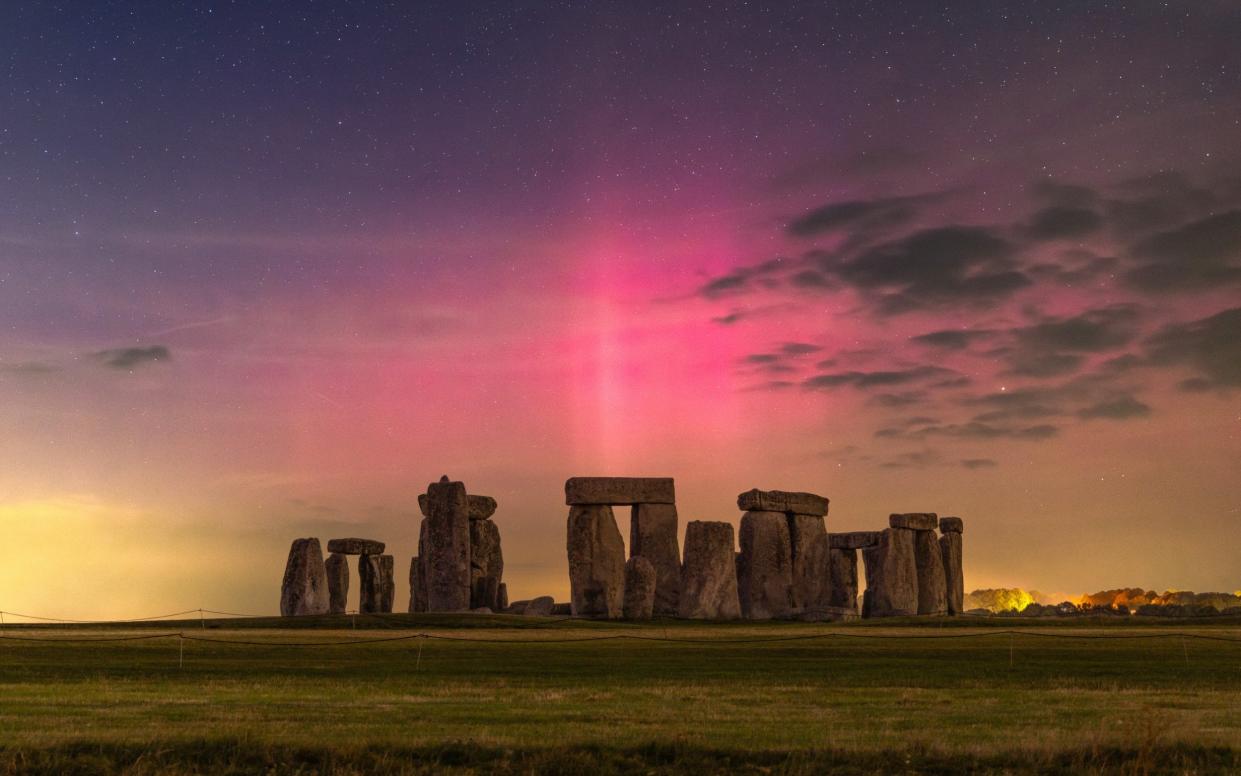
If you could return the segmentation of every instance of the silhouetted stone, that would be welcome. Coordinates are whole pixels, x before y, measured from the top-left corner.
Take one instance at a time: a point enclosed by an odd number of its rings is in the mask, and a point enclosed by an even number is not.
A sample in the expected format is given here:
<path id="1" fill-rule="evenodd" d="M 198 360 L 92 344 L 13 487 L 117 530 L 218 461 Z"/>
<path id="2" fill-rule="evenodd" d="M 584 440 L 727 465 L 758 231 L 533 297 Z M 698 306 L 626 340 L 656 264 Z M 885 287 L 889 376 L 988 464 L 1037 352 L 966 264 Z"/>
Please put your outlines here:
<path id="1" fill-rule="evenodd" d="M 493 497 L 468 494 L 467 499 L 468 519 L 473 520 L 489 519 L 497 509 L 497 502 Z M 418 501 L 421 513 L 425 518 L 428 514 L 427 509 L 427 494 L 419 494 Z"/>
<path id="2" fill-rule="evenodd" d="M 947 611 L 951 615 L 958 615 L 963 612 L 964 594 L 962 567 L 962 534 L 958 532 L 947 532 L 940 536 L 938 541 L 944 565 Z"/>
<path id="3" fill-rule="evenodd" d="M 360 583 L 359 613 L 391 613 L 394 593 L 393 566 L 393 555 L 361 555 L 358 562 Z"/>
<path id="4" fill-rule="evenodd" d="M 551 615 L 554 616 L 567 617 L 572 616 L 572 607 L 570 603 L 555 603 L 551 611 Z"/>
<path id="5" fill-rule="evenodd" d="M 427 499 L 428 514 L 423 549 L 420 555 L 423 559 L 427 588 L 428 611 L 435 612 L 466 610 L 470 608 L 471 586 L 470 533 L 466 492 L 463 483 L 448 481 L 446 477 L 428 486 Z"/>
<path id="6" fill-rule="evenodd" d="M 879 545 L 862 549 L 868 590 L 864 594 L 864 617 L 906 616 L 917 614 L 918 602 L 917 570 L 914 551 L 916 531 L 902 528 L 889 528 L 883 531 Z"/>
<path id="7" fill-rule="evenodd" d="M 623 617 L 628 620 L 650 620 L 653 615 L 655 602 L 657 574 L 654 566 L 646 557 L 634 556 L 626 562 L 623 605 Z"/>
<path id="8" fill-rule="evenodd" d="M 541 596 L 530 600 L 525 606 L 522 612 L 523 615 L 532 616 L 549 616 L 553 614 L 555 606 L 554 598 L 550 596 Z"/>
<path id="9" fill-rule="evenodd" d="M 652 503 L 675 504 L 673 478 L 593 477 L 575 477 L 567 480 L 565 487 L 567 505 L 628 505 Z"/>
<path id="10" fill-rule="evenodd" d="M 917 530 L 935 530 L 938 525 L 938 516 L 934 513 L 905 513 L 903 514 L 891 514 L 889 519 L 890 527 Z"/>
<path id="11" fill-rule="evenodd" d="M 738 585 L 742 617 L 755 620 L 788 617 L 794 610 L 792 564 L 792 553 L 787 519 L 783 512 L 749 511 L 742 517 L 740 531 L 740 561 L 738 565 Z"/>
<path id="12" fill-rule="evenodd" d="M 932 531 L 917 531 L 915 538 L 915 563 L 917 568 L 918 588 L 918 615 L 942 615 L 947 613 L 947 590 L 942 553 L 936 534 Z"/>
<path id="13" fill-rule="evenodd" d="M 830 596 L 831 606 L 845 609 L 856 614 L 858 590 L 857 550 L 850 548 L 834 548 L 830 549 Z"/>
<path id="14" fill-rule="evenodd" d="M 625 561 L 623 541 L 610 506 L 591 505 L 571 507 L 567 528 L 567 548 L 571 589 L 571 609 L 574 616 L 616 618 L 622 615 Z"/>
<path id="15" fill-rule="evenodd" d="M 631 526 L 630 557 L 643 557 L 649 561 L 656 571 L 654 613 L 662 615 L 676 615 L 681 584 L 680 575 L 681 557 L 678 535 L 678 516 L 675 504 L 638 504 L 631 509 Z"/>
<path id="16" fill-rule="evenodd" d="M 855 550 L 878 545 L 882 531 L 858 531 L 860 532 L 828 533 L 829 546 L 833 549 L 842 549 Z"/>
<path id="17" fill-rule="evenodd" d="M 792 575 L 793 607 L 801 611 L 803 619 L 815 619 L 815 613 L 823 611 L 831 605 L 830 592 L 829 546 L 823 517 L 803 514 L 789 514 L 787 518 L 792 557 Z"/>
<path id="18" fill-rule="evenodd" d="M 425 578 L 420 557 L 415 555 L 411 560 L 409 576 L 410 593 L 409 613 L 415 613 L 427 612 Z"/>
<path id="19" fill-rule="evenodd" d="M 498 587 L 497 603 L 498 607 L 497 611 L 504 611 L 509 607 L 508 598 L 507 587 L 505 583 L 500 583 Z"/>
<path id="20" fill-rule="evenodd" d="M 330 553 L 337 553 L 347 555 L 359 555 L 363 554 L 380 555 L 385 551 L 385 543 L 380 541 L 360 538 L 341 538 L 329 540 L 327 548 Z"/>
<path id="21" fill-rule="evenodd" d="M 504 568 L 499 529 L 492 520 L 470 520 L 469 527 L 471 542 L 471 602 L 474 607 L 485 606 L 496 612 L 501 608 L 498 602 L 500 585 Z"/>
<path id="22" fill-rule="evenodd" d="M 816 494 L 800 492 L 786 492 L 777 490 L 767 491 L 753 489 L 738 495 L 737 503 L 739 508 L 744 511 L 792 513 L 819 516 L 825 516 L 828 512 L 829 500 Z"/>
<path id="23" fill-rule="evenodd" d="M 282 616 L 317 615 L 328 613 L 330 604 L 325 565 L 319 540 L 315 538 L 299 538 L 292 542 L 282 583 L 280 607 Z"/>
<path id="24" fill-rule="evenodd" d="M 692 521 L 687 524 L 684 559 L 681 575 L 681 592 L 678 607 L 678 615 L 683 618 L 696 619 L 736 619 L 741 616 L 736 573 L 737 557 L 735 550 L 733 525 L 725 522 Z"/>
<path id="25" fill-rule="evenodd" d="M 941 533 L 957 533 L 959 534 L 963 532 L 963 520 L 959 517 L 941 517 L 939 520 L 939 529 Z"/>
<path id="26" fill-rule="evenodd" d="M 332 553 L 325 563 L 326 579 L 329 598 L 329 614 L 341 614 L 346 613 L 350 573 L 347 555 L 340 553 Z"/>

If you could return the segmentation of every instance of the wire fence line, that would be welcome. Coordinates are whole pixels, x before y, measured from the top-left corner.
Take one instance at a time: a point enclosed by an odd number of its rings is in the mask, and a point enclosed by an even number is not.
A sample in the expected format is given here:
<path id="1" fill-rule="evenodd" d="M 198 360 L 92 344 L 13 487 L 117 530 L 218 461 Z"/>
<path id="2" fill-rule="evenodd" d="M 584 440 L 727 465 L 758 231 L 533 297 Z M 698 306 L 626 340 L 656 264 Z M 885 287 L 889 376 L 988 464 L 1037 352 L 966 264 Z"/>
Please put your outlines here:
<path id="1" fill-rule="evenodd" d="M 728 638 L 672 637 L 668 635 L 618 634 L 543 639 L 479 637 L 423 632 L 395 636 L 331 641 L 311 641 L 297 642 L 207 637 L 181 631 L 109 637 L 59 637 L 0 634 L 0 640 L 22 642 L 55 643 L 114 643 L 172 639 L 209 644 L 237 645 L 276 648 L 333 648 L 419 640 L 430 641 L 534 645 L 632 641 L 676 644 L 721 645 L 760 644 L 839 639 L 933 641 L 1025 636 L 1046 639 L 1109 641 L 1172 639 L 1207 641 L 1241 645 L 1241 638 L 1210 634 L 1169 632 L 1138 634 L 1086 634 L 1038 632 L 1016 629 L 1006 629 L 967 633 L 904 634 L 843 632 Z"/>

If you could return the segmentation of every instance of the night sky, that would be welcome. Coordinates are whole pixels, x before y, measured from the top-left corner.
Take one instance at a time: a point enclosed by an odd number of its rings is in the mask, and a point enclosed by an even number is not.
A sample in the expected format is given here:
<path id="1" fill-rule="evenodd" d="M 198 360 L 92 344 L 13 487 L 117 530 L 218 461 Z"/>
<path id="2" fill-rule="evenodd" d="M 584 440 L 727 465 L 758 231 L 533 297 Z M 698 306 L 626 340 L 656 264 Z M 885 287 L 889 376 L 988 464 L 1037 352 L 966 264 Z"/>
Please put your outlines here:
<path id="1" fill-rule="evenodd" d="M 642 3 L 198 3 L 16 2 L 0 11 L 0 609 L 56 616 L 137 616 L 194 607 L 273 613 L 290 539 L 358 535 L 387 540 L 402 581 L 417 540 L 417 494 L 444 472 L 498 501 L 510 598 L 566 594 L 564 479 L 594 474 L 675 476 L 681 519 L 739 520 L 735 494 L 753 487 L 816 491 L 832 498 L 829 531 L 881 528 L 892 511 L 937 511 L 966 519 L 966 587 L 1019 586 L 1068 595 L 1117 586 L 1230 591 L 1241 587 L 1241 149 L 1241 9 L 1233 2 L 708 3 L 653 9 Z"/>

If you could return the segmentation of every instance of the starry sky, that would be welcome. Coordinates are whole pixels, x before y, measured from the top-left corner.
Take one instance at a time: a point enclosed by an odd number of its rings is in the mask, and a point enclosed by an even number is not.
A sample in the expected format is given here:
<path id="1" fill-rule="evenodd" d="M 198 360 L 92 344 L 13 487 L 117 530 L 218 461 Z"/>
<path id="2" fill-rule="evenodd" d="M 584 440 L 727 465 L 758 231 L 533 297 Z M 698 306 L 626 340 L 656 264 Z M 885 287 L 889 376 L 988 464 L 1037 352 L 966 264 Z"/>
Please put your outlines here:
<path id="1" fill-rule="evenodd" d="M 403 578 L 417 541 L 417 494 L 444 473 L 499 501 L 510 598 L 567 594 L 562 483 L 571 475 L 674 475 L 682 519 L 739 520 L 735 494 L 753 487 L 807 490 L 830 496 L 829 531 L 882 528 L 890 511 L 937 511 L 966 519 L 966 589 L 1005 585 L 1072 594 L 1110 587 L 1237 590 L 1241 510 L 1241 8 L 1225 1 L 1111 2 L 556 3 L 40 3 L 13 1 L 0 12 L 0 610 L 66 617 L 126 617 L 201 607 L 272 614 L 289 541 L 297 536 L 382 538 L 398 560 L 398 610 L 408 601 Z"/>

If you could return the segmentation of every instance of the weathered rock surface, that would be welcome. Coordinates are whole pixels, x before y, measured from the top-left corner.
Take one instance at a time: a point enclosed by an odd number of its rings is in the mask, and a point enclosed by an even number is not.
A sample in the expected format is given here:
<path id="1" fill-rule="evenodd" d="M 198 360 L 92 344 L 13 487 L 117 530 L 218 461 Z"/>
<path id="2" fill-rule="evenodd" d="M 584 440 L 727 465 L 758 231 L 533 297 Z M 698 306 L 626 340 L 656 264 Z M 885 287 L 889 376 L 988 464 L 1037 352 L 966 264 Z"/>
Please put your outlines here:
<path id="1" fill-rule="evenodd" d="M 648 620 L 652 618 L 654 611 L 657 583 L 657 574 L 654 566 L 646 557 L 636 556 L 630 558 L 625 567 L 625 580 L 623 604 L 623 615 L 626 620 Z"/>
<path id="2" fill-rule="evenodd" d="M 829 548 L 824 517 L 795 513 L 787 515 L 792 557 L 793 606 L 800 611 L 803 617 L 813 620 L 815 612 L 821 612 L 831 605 L 830 589 Z"/>
<path id="3" fill-rule="evenodd" d="M 541 596 L 530 600 L 525 606 L 522 612 L 523 615 L 532 616 L 548 616 L 552 615 L 555 607 L 555 602 L 552 596 Z"/>
<path id="4" fill-rule="evenodd" d="M 830 549 L 830 600 L 832 606 L 846 609 L 856 614 L 859 581 L 857 567 L 858 561 L 857 550 L 850 548 L 834 548 Z"/>
<path id="5" fill-rule="evenodd" d="M 963 613 L 964 591 L 962 568 L 962 534 L 958 532 L 949 532 L 939 536 L 939 544 L 945 572 L 945 579 L 947 611 L 949 615 L 958 615 Z"/>
<path id="6" fill-rule="evenodd" d="M 425 577 L 420 556 L 414 556 L 411 560 L 409 576 L 410 593 L 409 613 L 427 612 Z"/>
<path id="7" fill-rule="evenodd" d="M 427 493 L 428 514 L 421 556 L 426 576 L 428 611 L 435 612 L 457 611 L 470 609 L 471 587 L 471 553 L 467 498 L 464 483 L 449 481 L 444 477 L 440 482 L 430 484 Z"/>
<path id="8" fill-rule="evenodd" d="M 854 550 L 878 545 L 882 531 L 860 531 L 858 532 L 836 533 L 828 534 L 829 546 L 833 549 L 847 549 Z"/>
<path id="9" fill-rule="evenodd" d="M 902 514 L 891 514 L 889 520 L 890 527 L 917 530 L 935 530 L 938 525 L 938 516 L 934 513 L 904 513 Z"/>
<path id="10" fill-rule="evenodd" d="M 947 613 L 947 588 L 942 553 L 936 534 L 932 531 L 917 531 L 915 539 L 915 560 L 918 578 L 918 615 L 942 615 Z"/>
<path id="11" fill-rule="evenodd" d="M 385 543 L 380 541 L 360 538 L 342 538 L 328 540 L 328 552 L 349 555 L 359 555 L 363 554 L 380 555 L 385 551 Z"/>
<path id="12" fill-rule="evenodd" d="M 917 569 L 915 559 L 915 531 L 902 528 L 889 528 L 881 532 L 880 545 L 862 549 L 867 586 L 864 596 L 863 617 L 908 616 L 917 614 L 918 600 Z"/>
<path id="13" fill-rule="evenodd" d="M 792 561 L 792 551 L 787 519 L 783 512 L 761 511 L 749 511 L 742 517 L 740 531 L 740 557 L 738 565 L 738 585 L 742 617 L 758 620 L 789 617 L 794 611 Z"/>
<path id="14" fill-rule="evenodd" d="M 499 528 L 493 521 L 479 519 L 468 522 L 471 542 L 471 603 L 473 607 L 485 606 L 495 611 L 500 610 L 499 601 L 499 591 L 504 567 Z"/>
<path id="15" fill-rule="evenodd" d="M 696 619 L 736 619 L 741 616 L 736 573 L 736 558 L 733 525 L 723 522 L 690 521 L 686 531 L 684 561 L 681 573 L 681 592 L 678 607 L 678 615 L 683 618 Z"/>
<path id="16" fill-rule="evenodd" d="M 939 520 L 939 529 L 941 533 L 963 533 L 963 520 L 959 517 L 941 517 Z"/>
<path id="17" fill-rule="evenodd" d="M 317 538 L 299 538 L 292 542 L 282 583 L 280 607 L 282 616 L 316 615 L 328 613 L 330 605 L 325 564 L 320 543 Z"/>
<path id="18" fill-rule="evenodd" d="M 661 615 L 675 615 L 678 609 L 681 581 L 681 559 L 677 510 L 675 504 L 638 504 L 631 509 L 630 557 L 642 557 L 649 561 L 656 571 L 656 579 L 654 613 Z"/>
<path id="19" fill-rule="evenodd" d="M 567 548 L 571 590 L 571 609 L 574 616 L 617 618 L 622 615 L 625 565 L 625 548 L 610 506 L 588 505 L 571 507 L 567 523 Z"/>
<path id="20" fill-rule="evenodd" d="M 329 614 L 342 614 L 346 612 L 350 577 L 348 558 L 344 553 L 332 553 L 326 561 L 325 566 L 328 593 L 329 597 Z"/>
<path id="21" fill-rule="evenodd" d="M 572 616 L 572 607 L 571 603 L 563 602 L 561 603 L 555 603 L 552 608 L 551 615 L 555 616 L 566 617 Z"/>
<path id="22" fill-rule="evenodd" d="M 505 583 L 500 583 L 498 587 L 498 592 L 497 599 L 498 607 L 497 611 L 504 611 L 509 607 L 508 598 L 507 587 Z"/>
<path id="23" fill-rule="evenodd" d="M 360 581 L 359 612 L 376 614 L 381 613 L 391 613 L 394 591 L 393 569 L 394 565 L 393 555 L 361 555 L 359 559 L 359 577 Z"/>
<path id="24" fill-rule="evenodd" d="M 737 504 L 742 511 L 761 511 L 780 512 L 820 516 L 828 514 L 829 500 L 816 494 L 800 492 L 787 492 L 776 490 L 767 491 L 753 489 L 738 495 Z"/>
<path id="25" fill-rule="evenodd" d="M 497 502 L 493 497 L 468 494 L 467 498 L 468 516 L 470 520 L 482 520 L 491 518 L 497 509 Z M 428 514 L 427 494 L 419 494 L 418 500 L 421 513 L 425 518 Z"/>
<path id="26" fill-rule="evenodd" d="M 675 498 L 673 478 L 595 477 L 575 477 L 567 480 L 565 487 L 567 505 L 628 505 L 652 503 L 675 504 Z"/>

